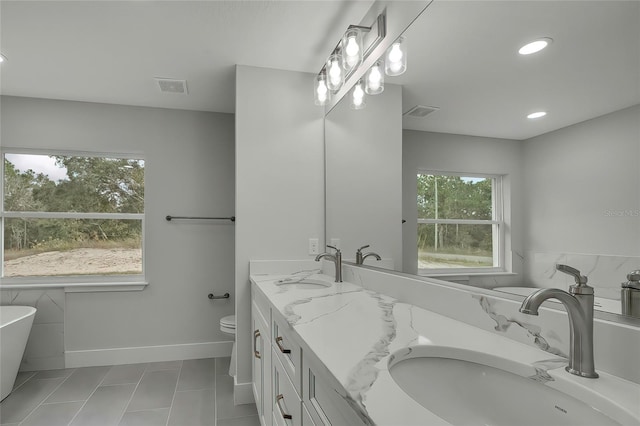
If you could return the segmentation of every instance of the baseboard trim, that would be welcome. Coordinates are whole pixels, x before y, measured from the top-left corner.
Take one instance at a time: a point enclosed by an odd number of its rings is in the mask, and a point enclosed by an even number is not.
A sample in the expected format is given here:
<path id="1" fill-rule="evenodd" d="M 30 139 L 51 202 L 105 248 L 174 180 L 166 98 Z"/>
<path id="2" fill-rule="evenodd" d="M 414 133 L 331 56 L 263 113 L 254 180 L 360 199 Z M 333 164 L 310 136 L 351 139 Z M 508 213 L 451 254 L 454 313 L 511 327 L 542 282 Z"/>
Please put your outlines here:
<path id="1" fill-rule="evenodd" d="M 72 368 L 93 366 L 114 365 L 194 359 L 225 357 L 231 356 L 233 341 L 223 341 L 221 342 L 212 342 L 170 345 L 137 347 L 115 348 L 72 351 L 65 351 L 65 368 Z"/>
<path id="2" fill-rule="evenodd" d="M 251 382 L 247 383 L 237 383 L 237 377 L 234 377 L 234 403 L 235 405 L 256 403 L 253 392 L 253 387 Z"/>

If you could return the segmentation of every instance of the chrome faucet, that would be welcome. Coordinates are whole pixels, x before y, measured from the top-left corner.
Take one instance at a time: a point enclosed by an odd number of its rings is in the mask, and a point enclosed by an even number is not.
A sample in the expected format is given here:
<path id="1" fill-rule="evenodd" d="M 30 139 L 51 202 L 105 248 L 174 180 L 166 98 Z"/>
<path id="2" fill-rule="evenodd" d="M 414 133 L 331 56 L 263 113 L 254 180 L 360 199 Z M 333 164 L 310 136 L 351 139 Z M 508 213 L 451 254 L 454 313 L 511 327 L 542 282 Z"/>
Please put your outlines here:
<path id="1" fill-rule="evenodd" d="M 593 350 L 593 318 L 594 292 L 593 288 L 587 285 L 587 277 L 580 274 L 578 270 L 566 265 L 556 264 L 557 270 L 573 276 L 576 284 L 570 286 L 569 292 L 560 289 L 552 288 L 541 289 L 530 295 L 523 302 L 519 312 L 532 315 L 538 315 L 538 307 L 547 299 L 554 298 L 560 301 L 566 309 L 568 315 L 570 332 L 570 348 L 569 363 L 566 369 L 569 373 L 588 378 L 596 378 L 600 376 L 595 372 Z"/>
<path id="2" fill-rule="evenodd" d="M 370 256 L 374 256 L 380 262 L 381 258 L 377 253 L 371 252 L 364 254 L 362 253 L 362 249 L 368 248 L 369 246 L 368 244 L 357 249 L 356 256 L 356 264 L 358 265 L 362 265 L 365 259 Z"/>
<path id="3" fill-rule="evenodd" d="M 315 261 L 319 261 L 325 257 L 333 261 L 335 265 L 335 282 L 342 282 L 342 257 L 340 249 L 330 245 L 326 246 L 335 250 L 336 250 L 335 255 L 328 252 L 323 253 L 316 256 Z"/>

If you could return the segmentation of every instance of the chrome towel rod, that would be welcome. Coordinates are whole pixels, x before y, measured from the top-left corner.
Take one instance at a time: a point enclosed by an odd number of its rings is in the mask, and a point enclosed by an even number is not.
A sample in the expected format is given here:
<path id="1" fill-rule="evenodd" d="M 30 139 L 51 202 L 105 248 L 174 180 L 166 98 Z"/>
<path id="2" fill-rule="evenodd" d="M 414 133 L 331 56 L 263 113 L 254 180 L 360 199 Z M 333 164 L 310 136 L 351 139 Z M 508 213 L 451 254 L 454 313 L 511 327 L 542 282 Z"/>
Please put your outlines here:
<path id="1" fill-rule="evenodd" d="M 166 218 L 167 221 L 170 221 L 174 219 L 179 220 L 230 220 L 231 222 L 235 222 L 236 218 L 235 216 L 227 217 L 202 217 L 180 216 L 175 216 L 167 215 Z"/>

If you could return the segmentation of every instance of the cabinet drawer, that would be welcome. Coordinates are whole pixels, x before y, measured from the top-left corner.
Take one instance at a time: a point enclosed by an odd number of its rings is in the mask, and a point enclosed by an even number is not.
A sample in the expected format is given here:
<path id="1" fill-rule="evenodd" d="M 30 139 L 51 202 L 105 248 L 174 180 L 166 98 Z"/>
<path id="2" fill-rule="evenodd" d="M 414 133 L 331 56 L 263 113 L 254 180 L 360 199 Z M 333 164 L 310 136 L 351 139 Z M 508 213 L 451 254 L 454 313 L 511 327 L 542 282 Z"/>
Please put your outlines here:
<path id="1" fill-rule="evenodd" d="M 302 358 L 301 350 L 299 346 L 292 337 L 293 331 L 291 327 L 279 313 L 274 311 L 272 314 L 272 336 L 271 345 L 276 357 L 279 359 L 286 373 L 289 377 L 298 395 L 302 395 L 302 383 L 301 370 Z"/>
<path id="2" fill-rule="evenodd" d="M 271 397 L 273 425 L 284 426 L 302 426 L 302 402 L 290 380 L 288 375 L 279 359 L 274 352 L 278 349 L 273 348 L 271 376 L 273 385 L 272 390 L 272 399 Z"/>

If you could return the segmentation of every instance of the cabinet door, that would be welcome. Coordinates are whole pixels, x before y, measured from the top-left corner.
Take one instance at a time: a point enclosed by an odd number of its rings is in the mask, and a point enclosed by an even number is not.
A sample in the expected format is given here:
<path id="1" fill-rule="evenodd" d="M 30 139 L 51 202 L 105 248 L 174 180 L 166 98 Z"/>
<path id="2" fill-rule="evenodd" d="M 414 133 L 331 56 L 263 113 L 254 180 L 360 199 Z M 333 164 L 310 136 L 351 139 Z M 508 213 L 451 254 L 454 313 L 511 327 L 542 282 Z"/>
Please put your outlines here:
<path id="1" fill-rule="evenodd" d="M 268 401 L 270 401 L 271 385 L 270 371 L 271 369 L 271 359 L 270 336 L 269 329 L 265 320 L 255 304 L 252 302 L 253 361 L 252 366 L 253 389 L 257 410 L 262 426 L 271 426 L 271 406 Z"/>
<path id="2" fill-rule="evenodd" d="M 364 426 L 364 423 L 353 409 L 333 388 L 318 377 L 319 367 L 314 367 L 309 361 L 308 357 L 305 356 L 303 360 L 304 371 L 303 378 L 303 384 L 304 392 L 303 405 L 308 411 L 314 425 L 321 426 L 331 425 L 338 426 Z"/>
<path id="3" fill-rule="evenodd" d="M 274 425 L 283 426 L 302 426 L 302 421 L 301 400 L 282 364 L 276 354 L 274 353 L 272 357 L 272 367 L 271 371 L 272 375 L 272 408 Z M 273 347 L 272 351 L 277 351 Z"/>
<path id="4" fill-rule="evenodd" d="M 305 426 L 317 426 L 315 422 L 313 420 L 305 404 L 306 403 L 303 403 L 302 408 L 302 425 Z"/>

